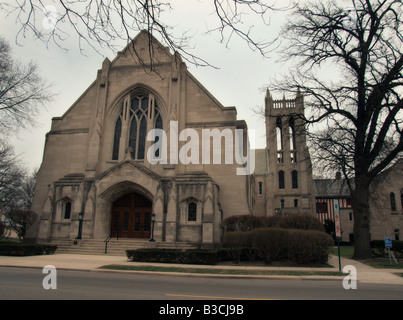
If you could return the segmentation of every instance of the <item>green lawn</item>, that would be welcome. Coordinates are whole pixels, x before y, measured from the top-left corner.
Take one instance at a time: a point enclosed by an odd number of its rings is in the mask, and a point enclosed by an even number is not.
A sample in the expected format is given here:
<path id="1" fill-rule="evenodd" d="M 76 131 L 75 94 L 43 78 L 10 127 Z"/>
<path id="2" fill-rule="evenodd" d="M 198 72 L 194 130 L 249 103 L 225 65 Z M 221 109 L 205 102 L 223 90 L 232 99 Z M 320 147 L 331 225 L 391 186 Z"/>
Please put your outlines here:
<path id="1" fill-rule="evenodd" d="M 216 274 L 239 275 L 281 275 L 304 276 L 316 275 L 325 276 L 340 276 L 340 272 L 322 271 L 301 271 L 279 270 L 254 270 L 232 269 L 223 269 L 201 268 L 171 267 L 149 266 L 133 266 L 111 265 L 101 266 L 100 269 L 117 270 L 140 271 L 166 272 L 185 273 L 208 274 Z"/>
<path id="2" fill-rule="evenodd" d="M 377 268 L 384 268 L 403 269 L 403 264 L 402 262 L 398 260 L 399 264 L 396 264 L 392 258 L 392 263 L 390 263 L 389 256 L 385 256 L 387 257 L 374 257 L 370 259 L 360 260 L 360 262 L 364 263 L 370 266 Z M 352 246 L 340 246 L 340 254 L 341 256 L 346 258 L 351 259 L 354 253 L 354 247 Z M 338 256 L 338 250 L 337 246 L 336 246 L 333 251 L 334 255 Z"/>
<path id="3" fill-rule="evenodd" d="M 351 259 L 354 253 L 354 247 L 352 246 L 340 246 L 340 253 L 341 257 L 345 257 L 346 258 Z M 333 254 L 337 256 L 338 256 L 338 249 L 337 245 L 334 249 Z"/>

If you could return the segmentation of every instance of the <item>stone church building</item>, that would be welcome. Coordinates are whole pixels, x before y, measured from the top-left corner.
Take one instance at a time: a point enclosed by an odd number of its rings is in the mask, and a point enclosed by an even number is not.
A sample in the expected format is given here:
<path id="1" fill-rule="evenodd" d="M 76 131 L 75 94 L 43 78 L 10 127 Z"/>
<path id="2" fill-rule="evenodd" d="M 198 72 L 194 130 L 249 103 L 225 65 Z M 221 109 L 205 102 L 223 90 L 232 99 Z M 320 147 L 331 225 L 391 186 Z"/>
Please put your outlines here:
<path id="1" fill-rule="evenodd" d="M 315 201 L 309 156 L 306 146 L 304 129 L 293 115 L 303 112 L 303 97 L 299 95 L 294 99 L 273 100 L 268 91 L 266 98 L 266 127 L 267 147 L 262 150 L 248 150 L 247 122 L 237 119 L 236 107 L 225 107 L 210 94 L 205 87 L 192 76 L 178 54 L 173 54 L 146 32 L 140 32 L 133 42 L 112 61 L 105 59 L 94 82 L 62 116 L 53 118 L 50 132 L 46 136 L 43 159 L 37 178 L 34 203 L 31 209 L 39 215 L 39 220 L 27 236 L 43 242 L 61 239 L 105 239 L 111 237 L 143 239 L 145 243 L 152 237 L 156 242 L 175 243 L 193 243 L 207 248 L 220 243 L 222 238 L 221 221 L 229 216 L 249 214 L 264 216 L 300 212 L 314 214 Z M 149 47 L 151 42 L 154 56 L 153 72 L 150 72 Z M 160 129 L 163 134 L 149 135 L 151 129 Z"/>

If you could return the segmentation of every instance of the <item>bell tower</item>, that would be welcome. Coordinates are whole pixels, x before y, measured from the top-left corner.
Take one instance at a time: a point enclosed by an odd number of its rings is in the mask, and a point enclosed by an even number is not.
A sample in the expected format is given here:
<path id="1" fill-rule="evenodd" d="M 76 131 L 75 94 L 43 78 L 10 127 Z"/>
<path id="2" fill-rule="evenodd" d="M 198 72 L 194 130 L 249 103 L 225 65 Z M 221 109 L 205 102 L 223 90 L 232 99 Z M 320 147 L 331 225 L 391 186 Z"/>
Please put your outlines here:
<path id="1" fill-rule="evenodd" d="M 312 166 L 306 142 L 306 130 L 303 118 L 304 110 L 304 100 L 302 95 L 298 89 L 295 99 L 286 99 L 284 95 L 282 99 L 278 100 L 274 100 L 269 90 L 267 90 L 265 100 L 266 143 L 267 163 L 268 165 L 266 181 L 267 190 L 266 195 L 266 215 L 301 213 L 315 215 L 315 204 L 314 185 L 312 175 Z"/>

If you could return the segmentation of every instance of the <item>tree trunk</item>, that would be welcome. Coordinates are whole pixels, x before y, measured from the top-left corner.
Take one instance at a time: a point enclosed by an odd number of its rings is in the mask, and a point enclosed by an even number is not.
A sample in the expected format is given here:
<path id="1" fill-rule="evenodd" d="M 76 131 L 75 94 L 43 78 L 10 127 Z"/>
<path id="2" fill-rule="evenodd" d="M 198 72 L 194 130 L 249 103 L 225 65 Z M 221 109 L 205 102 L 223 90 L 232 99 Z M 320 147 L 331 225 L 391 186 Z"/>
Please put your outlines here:
<path id="1" fill-rule="evenodd" d="M 352 201 L 354 217 L 354 252 L 353 259 L 366 259 L 371 257 L 370 240 L 370 233 L 369 229 L 370 223 L 369 198 L 369 183 L 368 179 L 364 178 L 357 178 L 356 181 L 356 186 L 355 190 L 352 194 Z"/>

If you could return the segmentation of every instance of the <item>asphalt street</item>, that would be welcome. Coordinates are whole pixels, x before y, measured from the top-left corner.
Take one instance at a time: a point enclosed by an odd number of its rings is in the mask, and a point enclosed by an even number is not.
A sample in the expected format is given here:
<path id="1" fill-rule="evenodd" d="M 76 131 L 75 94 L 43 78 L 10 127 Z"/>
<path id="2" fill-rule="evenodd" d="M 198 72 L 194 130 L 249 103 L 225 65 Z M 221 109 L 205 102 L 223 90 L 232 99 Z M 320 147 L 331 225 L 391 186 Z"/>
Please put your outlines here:
<path id="1" fill-rule="evenodd" d="M 57 276 L 56 289 L 44 289 L 43 282 L 46 276 L 40 268 L 0 267 L 0 300 L 150 300 L 186 300 L 190 299 L 201 300 L 230 300 L 235 301 L 252 299 L 285 300 L 397 300 L 403 299 L 403 285 L 358 283 L 357 289 L 344 290 L 341 281 L 329 280 L 323 280 L 249 279 L 194 277 L 163 275 L 97 272 L 62 270 L 57 270 Z"/>

